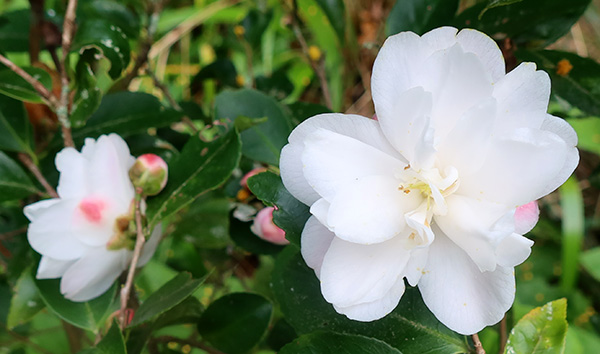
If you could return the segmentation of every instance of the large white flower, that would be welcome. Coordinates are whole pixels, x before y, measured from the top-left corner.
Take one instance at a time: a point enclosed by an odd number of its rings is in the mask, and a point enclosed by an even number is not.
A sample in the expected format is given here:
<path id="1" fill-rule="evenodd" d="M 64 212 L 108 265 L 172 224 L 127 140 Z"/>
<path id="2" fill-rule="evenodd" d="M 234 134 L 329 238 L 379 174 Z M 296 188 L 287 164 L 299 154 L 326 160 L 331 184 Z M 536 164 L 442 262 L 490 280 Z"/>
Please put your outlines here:
<path id="1" fill-rule="evenodd" d="M 55 162 L 60 175 L 57 191 L 60 198 L 45 200 L 26 206 L 23 212 L 31 222 L 28 229 L 28 239 L 33 249 L 42 255 L 36 278 L 43 279 L 62 277 L 59 289 L 65 297 L 74 301 L 87 301 L 104 293 L 128 266 L 132 257 L 133 241 L 127 231 L 132 216 L 132 203 L 135 193 L 134 188 L 128 176 L 128 171 L 135 161 L 123 139 L 115 134 L 101 136 L 97 141 L 87 138 L 81 153 L 73 148 L 66 148 L 57 154 Z M 150 239 L 145 245 L 139 262 L 140 266 L 146 263 L 154 252 L 161 235 L 161 229 L 158 225 L 153 231 Z"/>
<path id="2" fill-rule="evenodd" d="M 515 209 L 553 191 L 567 179 L 578 163 L 577 136 L 567 122 L 546 113 L 550 92 L 550 78 L 532 63 L 524 63 L 506 75 L 502 53 L 493 40 L 478 31 L 443 27 L 420 36 L 408 31 L 388 38 L 375 61 L 372 78 L 372 94 L 378 121 L 355 115 L 323 114 L 308 119 L 293 131 L 281 155 L 281 175 L 286 188 L 298 199 L 309 206 L 312 214 L 302 233 L 301 250 L 304 258 L 320 279 L 323 296 L 339 312 L 354 320 L 371 321 L 383 317 L 396 307 L 404 291 L 404 278 L 419 289 L 427 306 L 443 324 L 462 334 L 471 334 L 499 321 L 513 303 L 515 291 L 514 267 L 528 258 L 533 242 L 522 236 L 527 230 L 515 223 Z"/>

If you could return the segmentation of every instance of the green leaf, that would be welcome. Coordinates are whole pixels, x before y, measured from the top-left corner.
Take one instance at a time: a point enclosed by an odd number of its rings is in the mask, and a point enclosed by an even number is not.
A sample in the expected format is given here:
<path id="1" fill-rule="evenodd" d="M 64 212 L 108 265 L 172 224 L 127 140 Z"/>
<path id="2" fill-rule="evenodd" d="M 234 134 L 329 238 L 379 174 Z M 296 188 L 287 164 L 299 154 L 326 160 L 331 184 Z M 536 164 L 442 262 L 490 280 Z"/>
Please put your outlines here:
<path id="1" fill-rule="evenodd" d="M 110 61 L 111 65 L 109 73 L 112 79 L 118 78 L 123 70 L 128 66 L 130 59 L 130 50 L 128 38 L 120 27 L 115 26 L 111 21 L 99 18 L 95 18 L 80 22 L 72 44 L 71 52 L 81 52 L 82 50 L 91 48 L 95 49 L 104 57 Z"/>
<path id="2" fill-rule="evenodd" d="M 4 13 L 0 16 L 0 47 L 3 52 L 27 52 L 29 49 L 29 42 L 30 20 L 31 12 L 28 8 L 26 9 L 12 11 Z"/>
<path id="3" fill-rule="evenodd" d="M 98 109 L 89 119 L 86 126 L 80 129 L 74 130 L 73 137 L 76 143 L 82 143 L 86 137 L 91 137 L 95 138 L 103 134 L 116 133 L 124 137 L 137 133 L 144 132 L 149 128 L 166 126 L 181 119 L 182 114 L 174 110 L 165 108 L 155 96 L 144 93 L 136 92 L 118 92 L 104 96 Z"/>
<path id="4" fill-rule="evenodd" d="M 250 229 L 252 222 L 244 222 L 234 217 L 232 212 L 229 219 L 230 225 L 230 234 L 231 238 L 237 245 L 245 250 L 254 254 L 275 254 L 281 251 L 284 247 L 280 245 L 273 244 L 262 239 L 253 233 Z"/>
<path id="5" fill-rule="evenodd" d="M 577 180 L 575 176 L 571 176 L 559 189 L 560 201 L 560 205 L 563 212 L 562 217 L 562 255 L 561 260 L 562 264 L 561 283 L 561 287 L 566 293 L 570 293 L 574 289 L 576 285 L 579 272 L 579 256 L 585 235 L 585 225 L 584 205 L 582 193 Z"/>
<path id="6" fill-rule="evenodd" d="M 40 297 L 32 275 L 32 269 L 30 267 L 25 269 L 17 281 L 16 285 L 15 285 L 7 320 L 7 328 L 12 329 L 28 322 L 42 309 L 44 308 L 44 303 Z"/>
<path id="7" fill-rule="evenodd" d="M 155 197 L 148 201 L 147 217 L 150 225 L 155 225 L 164 218 L 171 215 L 192 202 L 201 195 L 221 185 L 230 175 L 239 162 L 240 156 L 240 139 L 235 129 L 231 129 L 228 133 L 211 142 L 205 142 L 196 137 L 191 138 L 180 154 L 170 162 L 169 171 L 169 181 L 165 190 Z"/>
<path id="8" fill-rule="evenodd" d="M 223 248 L 230 244 L 228 236 L 228 230 L 230 203 L 228 199 L 213 194 L 217 193 L 206 193 L 193 202 L 188 211 L 183 214 L 175 229 L 172 234 L 173 238 L 181 239 L 200 248 Z"/>
<path id="9" fill-rule="evenodd" d="M 480 19 L 487 10 L 497 7 L 504 6 L 519 2 L 524 0 L 490 0 L 486 6 L 482 11 L 479 16 L 478 19 Z"/>
<path id="10" fill-rule="evenodd" d="M 454 25 L 459 28 L 473 28 L 483 32 L 497 40 L 508 38 L 512 39 L 518 46 L 537 47 L 542 48 L 552 43 L 569 31 L 571 27 L 581 16 L 591 0 L 572 0 L 568 4 L 561 0 L 545 0 L 542 7 L 538 1 L 526 0 L 507 5 L 491 8 L 482 14 L 482 11 L 489 5 L 485 3 L 479 3 L 463 11 L 454 21 Z"/>
<path id="11" fill-rule="evenodd" d="M 248 12 L 247 16 L 243 19 L 242 24 L 244 28 L 244 37 L 252 47 L 257 47 L 260 45 L 262 37 L 270 22 L 273 17 L 273 10 L 262 11 L 256 8 L 251 8 Z"/>
<path id="12" fill-rule="evenodd" d="M 295 244 L 300 246 L 300 236 L 306 222 L 310 216 L 308 207 L 294 198 L 285 188 L 280 177 L 270 172 L 265 172 L 255 175 L 248 179 L 248 186 L 254 195 L 264 203 L 269 206 L 276 206 L 278 210 L 274 211 L 273 215 L 274 223 L 286 232 L 286 239 Z"/>
<path id="13" fill-rule="evenodd" d="M 382 319 L 368 323 L 353 321 L 337 313 L 331 304 L 327 303 L 321 294 L 319 281 L 312 270 L 307 267 L 298 250 L 295 246 L 288 246 L 278 257 L 273 272 L 272 288 L 276 299 L 286 319 L 299 334 L 304 334 L 319 330 L 323 330 L 368 336 L 381 340 L 406 353 L 467 353 L 469 349 L 463 337 L 456 334 L 442 325 L 426 307 L 417 289 L 408 288 L 394 311 Z"/>
<path id="14" fill-rule="evenodd" d="M 568 329 L 567 334 L 566 340 L 565 353 L 572 354 L 586 354 L 595 352 L 600 346 L 600 336 L 594 332 L 588 331 L 576 326 L 571 325 Z"/>
<path id="15" fill-rule="evenodd" d="M 107 333 L 97 345 L 97 347 L 102 353 L 109 354 L 125 354 L 127 353 L 123 336 L 118 324 L 116 321 L 113 321 L 112 325 Z"/>
<path id="16" fill-rule="evenodd" d="M 228 119 L 232 122 L 241 116 L 252 118 L 262 118 L 267 117 L 267 122 L 251 127 L 240 134 L 242 141 L 242 152 L 246 157 L 273 165 L 278 165 L 280 151 L 287 142 L 287 138 L 292 129 L 291 121 L 279 103 L 272 98 L 258 91 L 247 89 L 235 91 L 223 91 L 216 97 L 215 106 L 215 119 Z"/>
<path id="17" fill-rule="evenodd" d="M 32 145 L 33 141 L 33 137 L 31 125 L 27 118 L 23 103 L 8 97 L 0 95 L 0 150 L 4 150 L 22 152 L 33 154 Z"/>
<path id="18" fill-rule="evenodd" d="M 600 247 L 596 247 L 586 251 L 581 254 L 580 261 L 585 270 L 589 272 L 596 280 L 600 282 Z"/>
<path id="19" fill-rule="evenodd" d="M 77 19 L 84 19 L 80 22 L 83 22 L 101 18 L 102 19 L 108 21 L 112 24 L 119 27 L 123 31 L 126 36 L 133 38 L 139 37 L 140 23 L 138 16 L 127 8 L 125 5 L 116 1 L 102 0 L 92 0 L 90 1 L 81 1 L 77 9 Z"/>
<path id="20" fill-rule="evenodd" d="M 216 348 L 229 354 L 245 353 L 259 342 L 267 330 L 273 310 L 273 306 L 268 300 L 257 294 L 243 293 L 234 293 L 222 297 L 215 301 L 206 309 L 198 323 L 198 330 L 202 337 L 209 341 Z"/>
<path id="21" fill-rule="evenodd" d="M 394 5 L 386 21 L 386 35 L 389 36 L 405 31 L 412 31 L 420 35 L 434 28 L 450 24 L 458 8 L 459 0 L 398 0 Z"/>
<path id="22" fill-rule="evenodd" d="M 565 298 L 550 302 L 542 307 L 535 308 L 522 318 L 518 322 L 511 331 L 508 339 L 504 353 L 527 354 L 539 354 L 564 353 L 565 345 L 565 340 L 567 331 L 566 310 L 567 303 Z"/>
<path id="23" fill-rule="evenodd" d="M 309 118 L 316 115 L 324 113 L 331 113 L 332 111 L 326 107 L 321 105 L 307 102 L 297 101 L 287 106 L 291 113 L 292 119 L 294 124 L 297 125 Z"/>
<path id="24" fill-rule="evenodd" d="M 344 2 L 343 0 L 316 0 L 316 2 L 325 14 L 331 25 L 334 29 L 341 43 L 345 42 L 344 41 L 345 35 L 345 24 L 346 16 Z"/>
<path id="25" fill-rule="evenodd" d="M 101 103 L 102 97 L 102 92 L 97 85 L 97 80 L 92 70 L 94 50 L 86 50 L 80 56 L 76 69 L 75 75 L 76 85 L 76 89 L 71 108 L 70 120 L 74 128 L 80 128 L 84 126 L 88 118 L 97 110 Z"/>
<path id="26" fill-rule="evenodd" d="M 206 278 L 198 279 L 193 279 L 189 273 L 179 273 L 179 274 L 151 295 L 142 304 L 136 312 L 129 326 L 132 327 L 151 320 L 156 317 L 174 307 L 180 303 L 188 297 L 204 282 Z"/>
<path id="27" fill-rule="evenodd" d="M 59 317 L 75 326 L 97 333 L 99 329 L 104 325 L 104 319 L 113 301 L 116 290 L 116 286 L 114 286 L 101 296 L 87 302 L 73 302 L 68 300 L 60 293 L 59 288 L 60 279 L 52 279 L 44 280 L 36 279 L 35 283 L 43 300 L 48 308 L 50 309 Z"/>
<path id="28" fill-rule="evenodd" d="M 0 93 L 21 101 L 24 101 L 36 103 L 41 103 L 43 102 L 36 90 L 24 79 L 10 69 L 7 68 L 0 71 Z M 45 87 L 50 91 L 52 90 L 52 79 L 49 73 L 40 68 L 32 67 L 23 67 L 22 69 L 36 79 Z"/>
<path id="29" fill-rule="evenodd" d="M 283 347 L 278 354 L 337 354 L 341 353 L 354 354 L 366 353 L 373 354 L 401 354 L 401 352 L 383 341 L 358 335 L 343 334 L 330 332 L 317 332 L 301 336 L 291 343 Z"/>
<path id="30" fill-rule="evenodd" d="M 578 138 L 578 148 L 600 155 L 600 118 L 596 117 L 588 117 L 590 118 L 573 119 L 567 120 L 570 124 L 575 130 L 577 134 Z"/>
<path id="31" fill-rule="evenodd" d="M 536 63 L 539 69 L 546 71 L 550 76 L 552 80 L 552 92 L 583 111 L 593 115 L 600 115 L 600 64 L 593 60 L 588 58 L 582 58 L 575 54 L 561 51 L 543 50 L 536 51 L 520 50 L 514 54 L 520 59 L 526 61 L 532 61 Z M 557 71 L 562 66 L 561 70 Z"/>
<path id="32" fill-rule="evenodd" d="M 38 189 L 33 184 L 28 176 L 19 165 L 2 152 L 0 150 L 0 201 L 20 199 L 32 194 L 37 193 Z"/>

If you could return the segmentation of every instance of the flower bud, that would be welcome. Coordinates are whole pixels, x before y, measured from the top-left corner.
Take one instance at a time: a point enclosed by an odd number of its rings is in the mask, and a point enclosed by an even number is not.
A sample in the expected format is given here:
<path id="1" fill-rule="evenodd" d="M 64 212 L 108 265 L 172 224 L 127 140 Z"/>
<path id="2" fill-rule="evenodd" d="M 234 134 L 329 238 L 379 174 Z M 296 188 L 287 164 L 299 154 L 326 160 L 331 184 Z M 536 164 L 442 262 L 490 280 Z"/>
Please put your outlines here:
<path id="1" fill-rule="evenodd" d="M 129 171 L 129 176 L 133 184 L 137 188 L 141 188 L 144 195 L 151 196 L 158 194 L 166 185 L 168 177 L 168 167 L 165 161 L 155 154 L 145 154 L 138 157 Z"/>
<path id="2" fill-rule="evenodd" d="M 289 242 L 285 237 L 285 231 L 284 231 L 273 223 L 273 211 L 276 209 L 273 207 L 265 207 L 258 212 L 251 227 L 251 231 L 262 239 L 275 244 L 282 245 L 288 244 Z"/>

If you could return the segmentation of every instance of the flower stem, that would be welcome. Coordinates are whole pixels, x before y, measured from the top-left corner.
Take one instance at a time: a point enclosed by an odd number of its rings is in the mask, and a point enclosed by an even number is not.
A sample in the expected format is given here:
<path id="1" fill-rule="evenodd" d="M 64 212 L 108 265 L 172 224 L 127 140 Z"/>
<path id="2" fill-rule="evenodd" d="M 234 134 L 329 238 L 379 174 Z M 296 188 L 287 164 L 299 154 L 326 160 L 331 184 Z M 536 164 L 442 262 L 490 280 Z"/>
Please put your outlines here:
<path id="1" fill-rule="evenodd" d="M 62 47 L 62 56 L 60 64 L 61 84 L 61 90 L 60 101 L 56 109 L 56 112 L 60 123 L 65 147 L 74 147 L 74 143 L 72 138 L 70 121 L 69 118 L 69 80 L 67 66 L 67 62 L 73 37 L 76 29 L 75 20 L 77 4 L 77 0 L 69 0 L 63 24 Z"/>
<path id="2" fill-rule="evenodd" d="M 126 326 L 126 310 L 132 286 L 136 268 L 141 254 L 142 249 L 145 243 L 145 237 L 142 224 L 142 218 L 140 205 L 142 200 L 142 191 L 139 187 L 136 189 L 135 204 L 135 217 L 137 234 L 136 241 L 125 285 L 121 290 L 121 306 L 119 315 L 121 328 L 123 330 Z"/>
<path id="3" fill-rule="evenodd" d="M 474 344 L 475 352 L 477 354 L 486 354 L 486 353 L 479 338 L 477 333 L 476 333 L 472 335 L 472 339 Z"/>
<path id="4" fill-rule="evenodd" d="M 500 323 L 500 334 L 499 353 L 503 353 L 506 345 L 508 336 L 507 333 L 507 320 L 506 313 Z"/>
<path id="5" fill-rule="evenodd" d="M 33 86 L 33 87 L 47 104 L 54 108 L 58 107 L 58 101 L 56 97 L 42 85 L 42 83 L 33 77 L 21 68 L 0 53 L 0 62 L 6 66 Z"/>
<path id="6" fill-rule="evenodd" d="M 19 159 L 28 169 L 36 178 L 40 184 L 44 187 L 48 195 L 49 195 L 53 198 L 59 198 L 59 197 L 56 191 L 48 182 L 42 174 L 36 164 L 32 160 L 30 156 L 24 153 L 19 153 L 18 156 Z"/>

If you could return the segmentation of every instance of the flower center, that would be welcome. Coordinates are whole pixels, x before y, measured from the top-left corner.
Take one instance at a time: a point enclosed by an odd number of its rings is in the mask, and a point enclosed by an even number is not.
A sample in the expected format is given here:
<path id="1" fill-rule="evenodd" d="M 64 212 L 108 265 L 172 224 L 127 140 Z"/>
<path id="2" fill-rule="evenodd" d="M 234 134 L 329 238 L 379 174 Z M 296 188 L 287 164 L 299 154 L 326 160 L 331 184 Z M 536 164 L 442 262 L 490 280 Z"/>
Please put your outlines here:
<path id="1" fill-rule="evenodd" d="M 104 200 L 94 197 L 87 197 L 82 200 L 79 204 L 79 208 L 82 213 L 84 217 L 88 222 L 97 224 L 101 222 L 102 218 L 102 213 L 106 206 Z"/>

